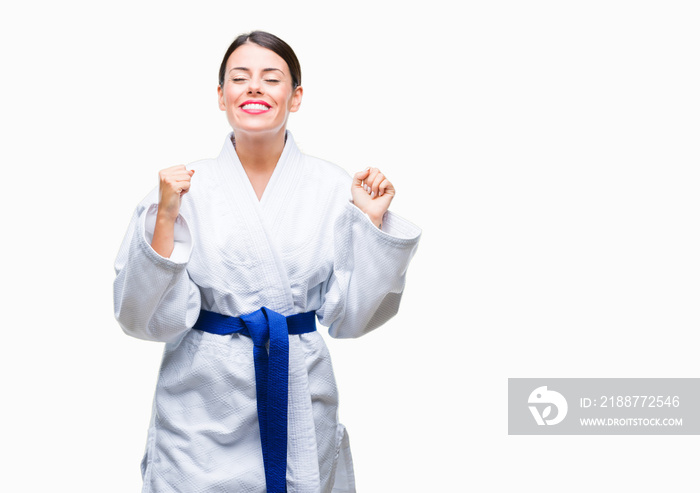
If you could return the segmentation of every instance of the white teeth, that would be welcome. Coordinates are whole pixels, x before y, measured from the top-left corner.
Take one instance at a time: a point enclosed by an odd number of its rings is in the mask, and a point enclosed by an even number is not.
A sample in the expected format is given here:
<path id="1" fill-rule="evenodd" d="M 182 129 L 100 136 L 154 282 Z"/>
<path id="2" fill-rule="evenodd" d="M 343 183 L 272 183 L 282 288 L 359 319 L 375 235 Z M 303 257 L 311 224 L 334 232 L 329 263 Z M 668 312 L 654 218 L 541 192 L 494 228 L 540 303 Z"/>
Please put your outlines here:
<path id="1" fill-rule="evenodd" d="M 254 103 L 252 104 L 246 104 L 241 107 L 242 109 L 259 110 L 265 110 L 269 109 L 269 107 L 263 104 Z"/>

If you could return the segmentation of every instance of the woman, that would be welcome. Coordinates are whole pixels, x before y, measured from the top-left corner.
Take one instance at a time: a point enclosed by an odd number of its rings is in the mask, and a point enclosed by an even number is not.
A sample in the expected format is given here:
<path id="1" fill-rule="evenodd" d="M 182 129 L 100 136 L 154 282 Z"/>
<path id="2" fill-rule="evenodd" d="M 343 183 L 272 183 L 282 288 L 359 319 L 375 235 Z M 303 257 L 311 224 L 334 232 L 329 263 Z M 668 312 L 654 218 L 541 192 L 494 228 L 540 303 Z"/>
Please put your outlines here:
<path id="1" fill-rule="evenodd" d="M 395 187 L 374 167 L 358 173 L 351 179 L 340 167 L 300 153 L 285 126 L 290 113 L 298 111 L 303 95 L 300 66 L 291 48 L 274 35 L 258 31 L 239 36 L 227 50 L 220 69 L 218 101 L 232 128 L 219 157 L 160 171 L 160 185 L 138 205 L 117 258 L 114 291 L 116 317 L 127 335 L 166 343 L 153 404 L 153 411 L 142 468 L 145 492 L 308 492 L 355 491 L 348 437 L 337 417 L 337 393 L 328 351 L 315 326 L 315 317 L 335 338 L 359 337 L 382 324 L 397 312 L 407 266 L 417 247 L 420 229 L 388 211 Z"/>

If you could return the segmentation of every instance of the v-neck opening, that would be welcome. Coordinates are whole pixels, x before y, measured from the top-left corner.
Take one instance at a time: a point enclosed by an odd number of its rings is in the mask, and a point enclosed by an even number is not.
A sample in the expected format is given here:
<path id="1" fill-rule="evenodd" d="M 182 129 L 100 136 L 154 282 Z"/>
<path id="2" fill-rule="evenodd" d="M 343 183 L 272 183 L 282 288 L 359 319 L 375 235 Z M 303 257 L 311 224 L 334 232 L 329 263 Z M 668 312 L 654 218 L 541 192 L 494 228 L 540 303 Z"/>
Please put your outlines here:
<path id="1" fill-rule="evenodd" d="M 291 143 L 292 139 L 288 129 L 285 132 L 285 144 L 283 150 L 264 189 L 260 198 L 259 199 L 254 187 L 236 151 L 234 141 L 235 137 L 232 131 L 229 137 L 235 161 L 239 167 L 247 183 L 247 187 L 254 200 L 259 206 L 263 207 L 264 203 L 269 201 L 265 198 L 270 195 L 269 190 L 278 181 L 277 178 L 279 174 L 281 174 L 280 168 L 283 168 L 291 152 Z"/>

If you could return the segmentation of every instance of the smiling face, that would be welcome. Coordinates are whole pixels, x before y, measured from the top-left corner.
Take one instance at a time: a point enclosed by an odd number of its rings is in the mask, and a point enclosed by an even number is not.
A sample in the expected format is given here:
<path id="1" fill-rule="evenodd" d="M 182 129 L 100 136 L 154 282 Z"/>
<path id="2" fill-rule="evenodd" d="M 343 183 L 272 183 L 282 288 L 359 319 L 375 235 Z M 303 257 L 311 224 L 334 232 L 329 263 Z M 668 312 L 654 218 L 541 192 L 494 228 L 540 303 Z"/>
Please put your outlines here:
<path id="1" fill-rule="evenodd" d="M 239 132 L 255 134 L 269 133 L 276 134 L 284 132 L 289 113 L 297 111 L 301 103 L 303 91 L 301 87 L 292 88 L 292 77 L 285 61 L 273 51 L 253 43 L 248 42 L 235 49 L 227 60 L 223 86 L 218 88 L 220 110 L 226 111 L 227 119 L 237 136 Z"/>

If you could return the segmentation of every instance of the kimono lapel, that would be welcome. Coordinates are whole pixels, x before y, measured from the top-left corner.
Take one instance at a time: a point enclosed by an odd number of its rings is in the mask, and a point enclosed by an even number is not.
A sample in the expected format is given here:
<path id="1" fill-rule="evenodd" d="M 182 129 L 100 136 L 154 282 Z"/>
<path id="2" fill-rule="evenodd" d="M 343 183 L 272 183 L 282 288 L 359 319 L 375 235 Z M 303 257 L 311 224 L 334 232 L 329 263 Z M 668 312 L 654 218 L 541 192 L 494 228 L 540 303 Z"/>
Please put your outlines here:
<path id="1" fill-rule="evenodd" d="M 281 219 L 283 207 L 291 200 L 302 176 L 302 156 L 293 139 L 291 132 L 287 131 L 287 135 L 285 147 L 281 156 L 263 194 L 259 203 L 270 231 L 279 231 L 278 224 Z"/>
<path id="2" fill-rule="evenodd" d="M 301 167 L 302 156 L 295 144 L 290 132 L 287 132 L 287 140 L 282 154 L 260 200 L 259 201 L 233 146 L 230 133 L 218 159 L 222 179 L 223 191 L 227 198 L 229 206 L 234 208 L 236 214 L 245 224 L 246 229 L 250 232 L 252 250 L 262 264 L 266 264 L 265 273 L 276 278 L 271 284 L 275 286 L 278 292 L 269 294 L 270 308 L 284 315 L 290 315 L 294 313 L 291 285 L 278 248 L 271 233 L 276 230 L 277 224 L 281 217 L 282 208 L 287 201 L 291 200 L 293 192 L 302 176 Z"/>

